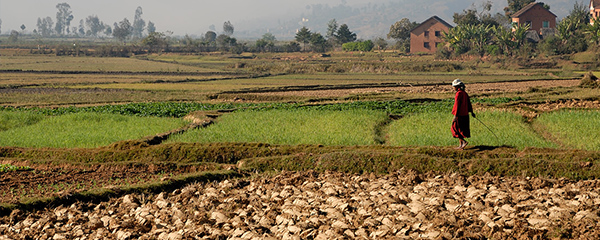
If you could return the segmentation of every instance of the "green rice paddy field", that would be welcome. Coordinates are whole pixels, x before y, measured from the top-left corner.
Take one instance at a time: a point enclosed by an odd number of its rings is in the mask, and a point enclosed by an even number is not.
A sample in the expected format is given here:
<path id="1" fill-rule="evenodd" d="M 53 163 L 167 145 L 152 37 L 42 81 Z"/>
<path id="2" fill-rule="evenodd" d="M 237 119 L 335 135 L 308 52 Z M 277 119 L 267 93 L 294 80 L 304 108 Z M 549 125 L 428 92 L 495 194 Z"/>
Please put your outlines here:
<path id="1" fill-rule="evenodd" d="M 108 145 L 118 141 L 136 139 L 169 131 L 184 126 L 185 122 L 181 119 L 170 118 L 126 116 L 117 114 L 85 113 L 68 114 L 51 117 L 29 112 L 0 112 L 0 146 L 35 147 L 70 148 L 93 148 Z"/>
<path id="2" fill-rule="evenodd" d="M 218 118 L 215 124 L 172 136 L 167 142 L 218 143 L 245 142 L 287 145 L 309 144 L 335 146 L 373 145 L 406 146 L 454 146 L 457 141 L 451 137 L 449 126 L 452 117 L 450 113 L 433 108 L 427 111 L 409 113 L 393 121 L 384 110 L 361 109 L 361 107 L 339 110 L 307 108 L 269 109 L 259 111 L 243 110 L 228 113 Z M 30 147 L 91 148 L 105 146 L 118 141 L 136 139 L 165 132 L 183 127 L 186 123 L 182 118 L 164 117 L 144 117 L 102 113 L 73 113 L 54 116 L 49 116 L 33 111 L 1 111 L 0 116 L 0 146 Z M 598 151 L 600 146 L 597 140 L 600 134 L 596 131 L 599 122 L 600 111 L 580 110 L 568 110 L 546 113 L 531 121 L 514 112 L 505 110 L 484 110 L 477 113 L 477 119 L 471 118 L 472 134 L 471 145 L 500 146 L 509 146 L 521 149 L 530 147 L 541 148 L 568 148 Z"/>

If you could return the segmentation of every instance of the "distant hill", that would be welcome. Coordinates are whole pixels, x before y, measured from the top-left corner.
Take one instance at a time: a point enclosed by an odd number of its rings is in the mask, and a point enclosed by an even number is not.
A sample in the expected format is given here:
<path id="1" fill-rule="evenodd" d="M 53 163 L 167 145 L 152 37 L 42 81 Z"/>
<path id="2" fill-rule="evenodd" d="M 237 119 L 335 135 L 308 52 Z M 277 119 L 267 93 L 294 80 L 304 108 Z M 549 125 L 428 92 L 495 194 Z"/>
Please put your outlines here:
<path id="1" fill-rule="evenodd" d="M 297 29 L 306 26 L 314 32 L 325 34 L 328 22 L 332 19 L 336 19 L 338 25 L 345 24 L 362 39 L 372 39 L 376 37 L 386 37 L 391 25 L 402 18 L 408 18 L 412 21 L 420 22 L 436 15 L 453 25 L 453 14 L 472 7 L 474 3 L 462 0 L 448 0 L 444 1 L 434 0 L 399 0 L 395 1 L 385 0 L 373 0 L 369 3 L 352 5 L 343 3 L 338 5 L 316 4 L 308 6 L 295 16 L 291 16 L 287 19 L 275 20 L 264 18 L 246 22 L 242 24 L 242 29 L 252 29 L 247 31 L 237 32 L 236 36 L 243 38 L 258 38 L 267 32 L 274 34 L 279 40 L 293 39 Z M 543 3 L 550 5 L 551 9 L 560 19 L 566 16 L 573 7 L 576 1 L 568 0 L 547 0 Z M 492 0 L 493 8 L 491 13 L 504 13 L 503 8 L 508 5 L 506 0 Z M 481 9 L 482 0 L 474 4 L 477 9 Z M 587 5 L 587 0 L 583 3 Z"/>

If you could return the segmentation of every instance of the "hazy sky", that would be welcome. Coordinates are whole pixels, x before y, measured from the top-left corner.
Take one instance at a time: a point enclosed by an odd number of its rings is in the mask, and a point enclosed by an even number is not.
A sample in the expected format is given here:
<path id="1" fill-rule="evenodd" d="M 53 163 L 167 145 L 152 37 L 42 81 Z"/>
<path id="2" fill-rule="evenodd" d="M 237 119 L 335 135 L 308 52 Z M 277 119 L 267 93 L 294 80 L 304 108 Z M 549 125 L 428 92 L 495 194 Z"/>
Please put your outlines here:
<path id="1" fill-rule="evenodd" d="M 79 25 L 79 21 L 91 15 L 97 15 L 100 20 L 112 26 L 114 22 L 118 22 L 126 18 L 132 23 L 137 6 L 141 6 L 143 10 L 142 18 L 147 22 L 151 21 L 155 23 L 158 31 L 170 30 L 179 35 L 201 33 L 206 32 L 210 25 L 215 25 L 217 30 L 221 31 L 223 22 L 230 21 L 235 26 L 246 21 L 257 19 L 265 16 L 278 17 L 288 20 L 291 14 L 297 15 L 299 11 L 307 5 L 319 3 L 340 4 L 342 0 L 304 0 L 300 1 L 284 0 L 162 0 L 62 0 L 58 1 L 48 0 L 0 0 L 0 18 L 2 22 L 2 33 L 6 33 L 12 30 L 19 30 L 20 25 L 25 24 L 26 30 L 31 31 L 36 28 L 37 18 L 49 16 L 55 20 L 57 10 L 55 6 L 59 3 L 67 2 L 71 7 L 74 17 L 71 27 Z M 360 2 L 360 0 L 345 0 L 349 4 Z"/>
<path id="2" fill-rule="evenodd" d="M 221 32 L 224 21 L 231 21 L 237 31 L 243 31 L 250 27 L 250 23 L 262 23 L 256 20 L 267 19 L 271 21 L 287 21 L 300 17 L 302 12 L 306 12 L 306 6 L 313 4 L 326 4 L 333 6 L 344 3 L 354 8 L 372 2 L 383 3 L 396 0 L 239 0 L 86 0 L 0 0 L 0 17 L 2 21 L 1 30 L 3 35 L 13 30 L 20 30 L 20 25 L 25 24 L 27 33 L 33 31 L 36 27 L 38 18 L 50 16 L 55 22 L 57 12 L 56 4 L 66 2 L 71 6 L 74 17 L 70 27 L 77 27 L 80 20 L 92 15 L 97 15 L 99 19 L 110 26 L 126 18 L 132 23 L 137 6 L 141 6 L 143 10 L 142 17 L 146 22 L 150 21 L 154 22 L 159 32 L 172 31 L 175 35 L 196 34 L 202 34 L 209 30 L 209 26 L 214 25 L 217 32 Z M 506 0 L 492 0 L 494 7 L 493 11 L 500 11 L 506 4 Z M 575 0 L 546 0 L 547 3 L 567 3 L 562 5 L 571 7 Z M 465 0 L 461 9 L 467 8 L 474 2 L 480 3 L 485 0 Z M 557 12 L 559 6 L 553 6 L 553 10 L 560 18 L 565 16 L 564 9 Z M 431 16 L 424 16 L 419 19 L 415 17 L 409 18 L 414 21 L 421 21 Z M 451 22 L 451 16 L 441 16 Z"/>

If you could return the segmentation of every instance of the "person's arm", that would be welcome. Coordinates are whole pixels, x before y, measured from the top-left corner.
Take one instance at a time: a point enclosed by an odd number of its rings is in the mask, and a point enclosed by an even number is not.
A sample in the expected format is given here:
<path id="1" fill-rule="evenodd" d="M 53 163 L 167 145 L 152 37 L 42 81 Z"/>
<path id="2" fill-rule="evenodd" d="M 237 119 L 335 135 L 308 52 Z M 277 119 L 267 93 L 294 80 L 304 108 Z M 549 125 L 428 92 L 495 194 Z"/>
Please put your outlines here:
<path id="1" fill-rule="evenodd" d="M 472 117 L 476 118 L 476 116 L 473 110 L 472 104 L 471 103 L 470 98 L 467 94 L 468 108 L 468 112 L 470 112 L 472 116 Z"/>

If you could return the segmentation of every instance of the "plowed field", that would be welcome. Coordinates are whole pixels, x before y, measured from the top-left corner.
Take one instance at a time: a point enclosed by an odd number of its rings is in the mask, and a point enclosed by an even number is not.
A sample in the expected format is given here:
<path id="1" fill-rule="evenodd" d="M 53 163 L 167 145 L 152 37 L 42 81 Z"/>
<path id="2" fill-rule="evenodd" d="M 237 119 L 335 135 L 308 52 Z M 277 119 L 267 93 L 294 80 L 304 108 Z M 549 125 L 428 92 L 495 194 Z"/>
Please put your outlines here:
<path id="1" fill-rule="evenodd" d="M 192 184 L 173 191 L 156 194 L 130 194 L 98 204 L 79 202 L 66 206 L 38 211 L 31 214 L 15 211 L 0 224 L 0 234 L 16 239 L 198 239 L 336 239 L 349 238 L 372 239 L 489 239 L 537 239 L 562 238 L 598 239 L 600 235 L 600 195 L 598 191 L 600 181 L 596 180 L 577 182 L 539 178 L 478 176 L 467 177 L 456 174 L 434 175 L 420 175 L 413 172 L 401 171 L 384 176 L 305 172 L 295 173 L 285 172 L 269 177 L 257 177 L 251 179 Z"/>

